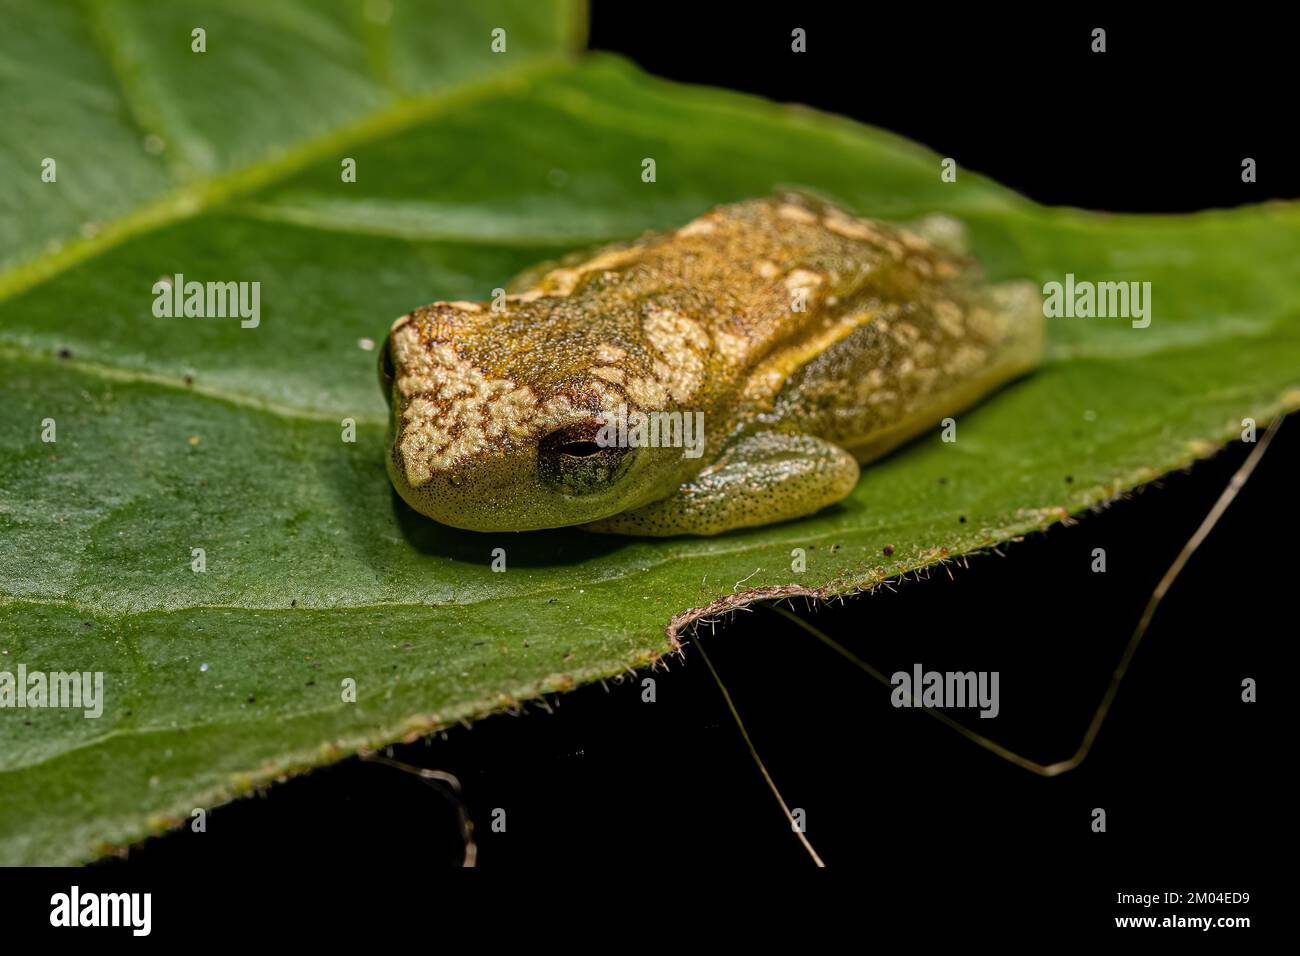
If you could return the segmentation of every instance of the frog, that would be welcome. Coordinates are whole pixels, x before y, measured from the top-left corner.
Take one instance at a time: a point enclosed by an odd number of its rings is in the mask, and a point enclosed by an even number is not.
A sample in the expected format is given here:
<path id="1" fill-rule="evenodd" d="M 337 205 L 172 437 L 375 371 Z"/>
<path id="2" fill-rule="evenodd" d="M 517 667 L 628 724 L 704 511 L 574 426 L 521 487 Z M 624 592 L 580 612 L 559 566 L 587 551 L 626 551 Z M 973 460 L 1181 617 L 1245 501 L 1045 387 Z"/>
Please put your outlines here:
<path id="1" fill-rule="evenodd" d="M 445 525 L 476 532 L 522 532 L 575 526 L 596 533 L 649 537 L 714 535 L 805 517 L 842 503 L 856 487 L 864 467 L 1041 365 L 1045 319 L 1036 285 L 1027 281 L 986 282 L 959 221 L 940 212 L 901 224 L 863 217 L 809 191 L 786 190 L 713 207 L 679 228 L 642 235 L 528 269 L 489 301 L 436 301 L 393 321 L 380 354 L 380 382 L 390 405 L 387 469 L 394 488 L 412 509 Z M 678 419 L 702 425 L 686 443 Z"/>

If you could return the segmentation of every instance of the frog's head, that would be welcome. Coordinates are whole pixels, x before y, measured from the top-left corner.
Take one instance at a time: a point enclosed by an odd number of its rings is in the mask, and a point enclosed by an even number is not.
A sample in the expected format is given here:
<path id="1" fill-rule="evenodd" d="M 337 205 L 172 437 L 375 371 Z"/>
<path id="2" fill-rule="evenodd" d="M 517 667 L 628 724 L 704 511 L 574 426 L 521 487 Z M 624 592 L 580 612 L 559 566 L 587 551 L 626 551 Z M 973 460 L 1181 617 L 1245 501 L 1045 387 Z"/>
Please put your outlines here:
<path id="1" fill-rule="evenodd" d="M 681 465 L 682 448 L 628 447 L 625 428 L 620 436 L 619 415 L 628 416 L 626 397 L 613 386 L 590 345 L 548 336 L 546 350 L 521 344 L 535 339 L 525 331 L 487 322 L 471 305 L 438 303 L 397 321 L 380 355 L 380 379 L 392 409 L 388 469 L 393 485 L 413 509 L 444 524 L 475 531 L 517 531 L 566 526 L 598 520 L 659 497 Z"/>

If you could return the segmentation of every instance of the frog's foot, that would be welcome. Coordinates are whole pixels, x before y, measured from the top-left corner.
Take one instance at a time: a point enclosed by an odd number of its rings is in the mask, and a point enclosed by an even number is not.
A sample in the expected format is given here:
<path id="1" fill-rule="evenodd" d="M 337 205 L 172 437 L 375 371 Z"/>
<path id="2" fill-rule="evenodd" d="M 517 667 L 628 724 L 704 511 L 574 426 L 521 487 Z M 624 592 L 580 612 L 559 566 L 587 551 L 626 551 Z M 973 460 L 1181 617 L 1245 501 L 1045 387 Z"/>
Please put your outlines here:
<path id="1" fill-rule="evenodd" d="M 711 535 L 737 528 L 767 524 L 808 515 L 846 497 L 855 485 L 860 472 L 855 458 L 842 448 L 813 436 L 795 432 L 765 431 L 747 435 L 727 447 L 716 461 L 666 499 L 583 526 L 590 531 L 651 536 L 665 536 L 682 534 Z"/>

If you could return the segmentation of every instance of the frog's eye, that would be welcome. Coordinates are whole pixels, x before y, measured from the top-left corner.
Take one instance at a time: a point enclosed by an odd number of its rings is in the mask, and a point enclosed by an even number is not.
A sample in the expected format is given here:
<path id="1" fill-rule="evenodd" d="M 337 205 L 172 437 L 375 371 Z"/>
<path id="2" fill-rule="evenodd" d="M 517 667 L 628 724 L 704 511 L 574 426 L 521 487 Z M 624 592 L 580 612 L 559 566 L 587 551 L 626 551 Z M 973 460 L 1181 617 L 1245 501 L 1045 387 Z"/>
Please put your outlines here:
<path id="1" fill-rule="evenodd" d="M 381 387 L 387 399 L 391 403 L 393 381 L 395 374 L 395 367 L 391 350 L 391 333 L 385 340 L 380 351 L 378 371 Z"/>
<path id="2" fill-rule="evenodd" d="M 630 448 L 606 446 L 596 441 L 602 425 L 594 419 L 552 431 L 540 441 L 538 447 L 538 468 L 541 479 L 569 495 L 580 495 L 599 491 L 609 487 L 623 474 L 632 457 Z"/>

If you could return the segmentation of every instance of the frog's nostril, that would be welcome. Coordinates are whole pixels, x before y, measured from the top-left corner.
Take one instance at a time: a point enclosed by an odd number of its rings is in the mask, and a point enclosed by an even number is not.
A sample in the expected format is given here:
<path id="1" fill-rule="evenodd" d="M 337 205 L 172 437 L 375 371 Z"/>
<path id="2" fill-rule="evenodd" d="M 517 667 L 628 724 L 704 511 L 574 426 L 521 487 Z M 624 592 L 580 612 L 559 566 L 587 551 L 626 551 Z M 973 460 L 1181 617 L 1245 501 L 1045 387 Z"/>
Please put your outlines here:
<path id="1" fill-rule="evenodd" d="M 385 340 L 380 351 L 379 362 L 379 380 L 387 400 L 391 405 L 393 381 L 395 376 L 395 368 L 391 351 L 391 333 Z"/>

